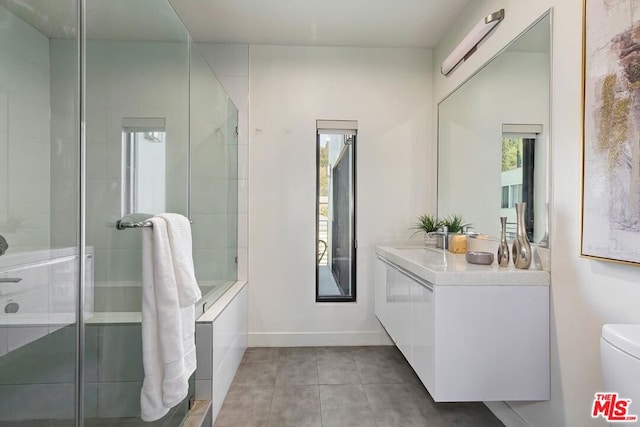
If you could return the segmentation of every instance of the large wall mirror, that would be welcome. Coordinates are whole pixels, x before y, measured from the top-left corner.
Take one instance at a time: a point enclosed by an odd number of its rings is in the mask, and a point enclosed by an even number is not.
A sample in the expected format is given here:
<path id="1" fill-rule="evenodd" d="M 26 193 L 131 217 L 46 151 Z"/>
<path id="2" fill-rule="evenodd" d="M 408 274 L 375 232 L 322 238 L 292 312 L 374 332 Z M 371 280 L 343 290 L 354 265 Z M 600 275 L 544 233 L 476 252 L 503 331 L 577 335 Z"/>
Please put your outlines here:
<path id="1" fill-rule="evenodd" d="M 438 216 L 459 214 L 473 226 L 475 232 L 498 238 L 500 227 L 499 216 L 507 216 L 507 233 L 513 237 L 516 228 L 515 203 L 526 201 L 525 226 L 531 242 L 544 246 L 548 244 L 550 74 L 550 47 L 551 17 L 549 11 L 438 105 Z"/>

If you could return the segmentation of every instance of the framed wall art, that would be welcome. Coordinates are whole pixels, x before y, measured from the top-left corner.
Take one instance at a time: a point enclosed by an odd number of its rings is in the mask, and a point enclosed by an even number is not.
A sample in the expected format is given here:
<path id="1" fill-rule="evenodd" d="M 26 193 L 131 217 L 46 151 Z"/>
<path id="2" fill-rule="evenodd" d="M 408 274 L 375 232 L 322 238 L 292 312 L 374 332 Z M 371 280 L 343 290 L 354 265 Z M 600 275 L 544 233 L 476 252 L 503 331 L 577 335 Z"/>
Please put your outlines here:
<path id="1" fill-rule="evenodd" d="M 636 0 L 585 0 L 583 74 L 584 91 L 583 108 L 583 167 L 582 234 L 581 251 L 583 256 L 604 260 L 640 264 L 640 2 Z"/>

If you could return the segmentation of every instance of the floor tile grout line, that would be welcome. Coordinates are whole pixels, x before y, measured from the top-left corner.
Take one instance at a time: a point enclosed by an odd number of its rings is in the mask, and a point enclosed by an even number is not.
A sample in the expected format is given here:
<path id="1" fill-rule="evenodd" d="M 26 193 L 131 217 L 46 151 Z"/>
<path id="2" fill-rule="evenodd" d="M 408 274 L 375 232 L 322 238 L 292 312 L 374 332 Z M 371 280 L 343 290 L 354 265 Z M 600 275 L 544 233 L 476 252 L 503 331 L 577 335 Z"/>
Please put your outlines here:
<path id="1" fill-rule="evenodd" d="M 273 404 L 276 391 L 276 385 L 277 373 L 277 369 L 276 371 L 276 378 L 274 378 L 273 385 L 272 384 L 273 389 L 271 394 L 271 398 L 269 408 L 269 415 L 267 421 L 267 427 L 271 424 L 271 420 L 273 409 Z M 277 363 L 279 362 L 274 362 Z"/>

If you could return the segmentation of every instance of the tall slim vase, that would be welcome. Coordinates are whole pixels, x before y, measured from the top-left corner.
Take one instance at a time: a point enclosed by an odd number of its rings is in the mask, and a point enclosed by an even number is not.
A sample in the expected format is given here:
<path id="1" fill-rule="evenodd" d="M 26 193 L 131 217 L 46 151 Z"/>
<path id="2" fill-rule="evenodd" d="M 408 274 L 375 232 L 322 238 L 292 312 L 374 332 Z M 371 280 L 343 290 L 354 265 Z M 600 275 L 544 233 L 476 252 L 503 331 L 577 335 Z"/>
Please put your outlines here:
<path id="1" fill-rule="evenodd" d="M 498 263 L 500 267 L 507 267 L 509 263 L 510 256 L 509 255 L 509 249 L 506 238 L 506 229 L 507 217 L 500 217 L 501 227 L 501 237 L 500 244 L 498 249 L 497 258 Z"/>
<path id="2" fill-rule="evenodd" d="M 525 218 L 526 202 L 516 203 L 517 229 L 516 236 L 513 243 L 512 252 L 514 266 L 519 269 L 529 269 L 532 259 L 532 252 L 529 240 L 528 239 L 525 227 Z"/>

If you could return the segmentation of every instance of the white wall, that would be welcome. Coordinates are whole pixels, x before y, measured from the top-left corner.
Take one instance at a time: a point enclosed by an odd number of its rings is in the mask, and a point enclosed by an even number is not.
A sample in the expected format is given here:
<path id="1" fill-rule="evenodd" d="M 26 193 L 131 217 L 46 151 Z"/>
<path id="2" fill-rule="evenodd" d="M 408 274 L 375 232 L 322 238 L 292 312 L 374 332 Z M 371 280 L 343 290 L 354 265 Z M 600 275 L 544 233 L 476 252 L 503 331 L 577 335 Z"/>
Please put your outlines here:
<path id="1" fill-rule="evenodd" d="M 49 184 L 50 130 L 50 118 L 49 39 L 0 5 L 0 113 L 0 232 L 8 241 L 10 253 L 50 248 L 50 188 Z"/>
<path id="2" fill-rule="evenodd" d="M 374 344 L 385 343 L 387 339 L 373 313 L 373 272 L 376 241 L 407 238 L 417 215 L 433 207 L 433 194 L 425 190 L 425 184 L 434 174 L 429 159 L 434 154 L 431 145 L 432 77 L 431 50 L 410 49 L 335 48 L 264 46 L 250 46 L 250 114 L 249 173 L 251 181 L 249 192 L 249 279 L 251 283 L 249 299 L 249 345 L 283 345 Z M 357 174 L 357 303 L 315 303 L 315 269 L 316 119 L 345 119 L 358 121 Z"/>
<path id="3" fill-rule="evenodd" d="M 639 273 L 638 268 L 589 260 L 580 258 L 581 184 L 581 66 L 582 0 L 546 0 L 535 2 L 512 0 L 483 0 L 473 2 L 436 48 L 434 58 L 434 102 L 438 102 L 549 8 L 553 7 L 553 26 L 551 155 L 552 159 L 551 252 L 551 400 L 546 402 L 510 403 L 519 416 L 531 426 L 584 426 L 605 424 L 590 418 L 590 411 L 595 392 L 604 390 L 600 372 L 599 339 L 602 324 L 618 322 L 640 323 L 640 313 L 637 303 L 640 299 Z M 447 78 L 437 72 L 443 59 L 472 26 L 483 16 L 504 7 L 507 17 L 471 58 Z"/>

